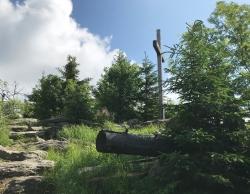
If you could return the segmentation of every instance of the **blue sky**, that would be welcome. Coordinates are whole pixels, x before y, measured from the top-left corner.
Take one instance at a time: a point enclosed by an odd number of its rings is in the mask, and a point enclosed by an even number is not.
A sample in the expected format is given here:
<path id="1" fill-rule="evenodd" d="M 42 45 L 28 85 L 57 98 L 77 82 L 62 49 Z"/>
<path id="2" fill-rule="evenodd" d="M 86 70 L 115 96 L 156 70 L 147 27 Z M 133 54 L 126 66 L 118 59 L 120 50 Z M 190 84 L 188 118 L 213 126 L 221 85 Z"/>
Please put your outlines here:
<path id="1" fill-rule="evenodd" d="M 156 55 L 152 46 L 152 42 L 156 35 L 156 29 L 161 29 L 162 35 L 162 43 L 169 46 L 178 43 L 182 33 L 186 31 L 186 23 L 191 23 L 197 19 L 206 21 L 216 6 L 216 0 L 103 0 L 0 0 L 0 78 L 12 84 L 15 80 L 28 94 L 37 83 L 42 74 L 58 73 L 57 68 L 65 65 L 67 57 L 69 54 L 77 57 L 79 63 L 80 79 L 91 77 L 94 86 L 100 78 L 104 68 L 110 66 L 118 49 L 124 50 L 130 60 L 141 64 L 145 50 L 152 62 L 156 63 Z M 249 3 L 249 0 L 236 0 L 233 2 L 242 3 Z M 112 37 L 111 41 L 107 41 L 107 37 Z M 166 67 L 167 63 L 163 65 Z"/>
<path id="2" fill-rule="evenodd" d="M 166 45 L 170 46 L 178 42 L 182 33 L 185 31 L 186 26 L 186 22 L 190 23 L 195 20 L 198 19 L 206 21 L 209 16 L 215 8 L 217 1 L 213 0 L 143 0 L 73 0 L 73 16 L 79 24 L 89 29 L 92 33 L 97 34 L 103 37 L 112 35 L 111 48 L 118 48 L 126 52 L 130 59 L 140 62 L 144 56 L 144 51 L 146 51 L 151 60 L 155 61 L 155 54 L 152 45 L 152 41 L 155 37 L 156 29 L 161 29 L 162 37 L 162 43 Z M 233 2 L 244 3 L 250 3 L 246 0 L 237 0 Z"/>

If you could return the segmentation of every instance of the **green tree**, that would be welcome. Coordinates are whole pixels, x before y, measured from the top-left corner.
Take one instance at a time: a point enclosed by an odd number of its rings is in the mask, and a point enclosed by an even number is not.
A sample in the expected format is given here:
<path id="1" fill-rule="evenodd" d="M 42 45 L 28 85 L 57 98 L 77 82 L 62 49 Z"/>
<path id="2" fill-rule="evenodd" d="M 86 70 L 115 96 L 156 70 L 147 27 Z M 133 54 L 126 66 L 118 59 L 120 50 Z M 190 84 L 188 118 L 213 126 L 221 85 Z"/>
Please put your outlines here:
<path id="1" fill-rule="evenodd" d="M 64 80 L 65 79 L 66 81 L 71 80 L 76 80 L 74 81 L 78 80 L 79 72 L 78 68 L 76 68 L 80 65 L 76 62 L 76 57 L 74 57 L 70 55 L 69 55 L 67 59 L 67 64 L 62 68 L 64 69 L 60 69 L 59 67 L 59 71 L 62 75 Z"/>
<path id="2" fill-rule="evenodd" d="M 51 118 L 49 117 L 61 115 L 63 108 L 63 80 L 59 77 L 55 75 L 49 74 L 51 75 L 43 76 L 39 81 L 39 85 L 38 85 L 33 89 L 32 93 L 29 97 L 29 100 L 34 103 L 34 112 L 35 116 L 41 119 Z"/>
<path id="3" fill-rule="evenodd" d="M 142 81 L 141 82 L 141 88 L 139 94 L 141 106 L 140 108 L 141 114 L 142 119 L 145 121 L 154 119 L 158 117 L 158 91 L 157 82 L 158 84 L 157 78 L 157 74 L 155 70 L 154 71 L 154 66 L 145 54 L 145 57 L 142 64 L 142 67 L 140 67 L 140 76 Z"/>
<path id="4" fill-rule="evenodd" d="M 101 79 L 97 85 L 97 89 L 95 93 L 98 101 L 99 106 L 107 108 L 109 112 L 114 113 L 115 119 L 117 121 L 122 121 L 138 117 L 137 116 L 138 110 L 137 111 L 138 103 L 138 98 L 141 80 L 139 77 L 139 66 L 131 63 L 123 53 L 119 52 L 115 58 L 113 63 L 111 67 L 105 69 Z"/>
<path id="5" fill-rule="evenodd" d="M 79 84 L 75 81 L 73 80 L 69 80 L 66 85 L 64 92 L 65 95 L 64 108 L 63 112 L 66 118 L 73 122 L 78 122 L 81 120 L 92 120 L 94 116 L 93 109 L 94 111 L 94 99 L 92 93 L 91 88 L 88 82 L 87 81 L 81 84 Z"/>
<path id="6" fill-rule="evenodd" d="M 250 29 L 242 28 L 238 33 L 235 29 L 239 21 L 243 24 L 249 23 L 248 17 L 246 17 L 249 13 L 249 6 L 230 3 L 219 2 L 216 9 L 212 15 L 210 21 L 214 25 L 209 28 L 204 25 L 202 21 L 196 21 L 194 24 L 187 27 L 187 32 L 183 35 L 180 43 L 172 48 L 171 65 L 168 70 L 171 74 L 171 78 L 167 81 L 169 90 L 179 94 L 182 102 L 176 118 L 172 120 L 165 132 L 166 137 L 171 142 L 176 152 L 165 155 L 161 163 L 164 183 L 167 184 L 167 193 L 189 194 L 207 194 L 220 193 L 235 194 L 237 193 L 246 194 L 250 192 L 250 163 L 249 142 L 250 133 L 244 123 L 243 118 L 246 110 L 244 106 L 245 102 L 250 100 L 249 98 L 242 99 L 246 89 L 236 89 L 236 84 L 246 70 L 243 66 L 246 66 L 244 57 L 237 57 L 248 55 L 243 51 L 241 46 L 235 46 L 239 44 L 240 39 L 235 40 L 234 38 L 240 36 L 239 33 L 245 34 Z M 241 44 L 243 45 L 250 43 L 246 42 Z M 239 87 L 244 86 L 240 82 Z M 238 22 L 231 22 L 231 19 Z M 245 29 L 245 33 L 240 31 Z M 232 36 L 227 36 L 230 34 L 235 34 Z M 248 41 L 247 37 L 244 41 Z"/>
<path id="7" fill-rule="evenodd" d="M 197 21 L 194 25 L 188 28 L 188 32 L 184 34 L 182 42 L 178 46 L 175 51 L 176 54 L 169 71 L 172 75 L 168 82 L 170 91 L 173 92 L 178 93 L 183 102 L 183 118 L 186 118 L 181 122 L 187 127 L 193 128 L 216 129 L 220 128 L 229 129 L 241 128 L 244 124 L 242 119 L 241 110 L 239 104 L 239 100 L 235 98 L 235 94 L 233 89 L 230 84 L 232 80 L 232 74 L 234 67 L 228 60 L 224 42 L 214 39 L 212 29 L 207 29 L 201 21 Z"/>
<path id="8" fill-rule="evenodd" d="M 26 107 L 32 109 L 28 110 L 34 112 L 35 116 L 41 119 L 49 118 L 55 116 L 65 116 L 68 120 L 72 122 L 76 122 L 80 120 L 89 120 L 93 119 L 93 108 L 94 102 L 92 93 L 92 89 L 89 84 L 90 79 L 89 78 L 79 81 L 78 75 L 79 71 L 77 68 L 79 64 L 76 61 L 76 57 L 68 56 L 68 62 L 63 68 L 63 70 L 59 69 L 59 70 L 62 75 L 62 78 L 56 75 L 52 75 L 44 76 L 39 80 L 39 85 L 34 88 L 31 95 L 29 97 L 29 101 L 33 102 L 32 106 Z"/>
<path id="9" fill-rule="evenodd" d="M 234 66 L 233 73 L 236 76 L 232 83 L 235 92 L 240 98 L 245 107 L 250 111 L 249 98 L 250 100 L 250 32 L 249 28 L 250 20 L 250 5 L 239 5 L 235 3 L 226 4 L 222 2 L 219 2 L 216 9 L 208 20 L 215 26 L 215 31 L 214 33 L 217 38 L 225 42 L 225 49 L 227 50 L 230 63 Z M 249 111 L 248 114 L 249 117 Z"/>

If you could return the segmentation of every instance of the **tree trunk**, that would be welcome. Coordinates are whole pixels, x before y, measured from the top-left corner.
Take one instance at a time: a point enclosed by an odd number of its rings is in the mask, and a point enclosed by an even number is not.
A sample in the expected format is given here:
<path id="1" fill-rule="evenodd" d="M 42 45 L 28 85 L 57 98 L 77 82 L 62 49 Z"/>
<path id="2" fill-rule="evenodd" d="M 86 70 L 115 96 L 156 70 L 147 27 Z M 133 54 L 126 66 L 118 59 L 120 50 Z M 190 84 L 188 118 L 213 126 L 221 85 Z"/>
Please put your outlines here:
<path id="1" fill-rule="evenodd" d="M 163 138 L 163 136 L 149 136 L 135 135 L 126 133 L 116 132 L 105 130 L 103 130 L 99 132 L 99 133 L 96 140 L 96 147 L 97 151 L 107 153 L 128 154 L 133 155 L 154 156 L 160 155 L 162 153 L 168 153 L 172 150 L 170 142 Z"/>

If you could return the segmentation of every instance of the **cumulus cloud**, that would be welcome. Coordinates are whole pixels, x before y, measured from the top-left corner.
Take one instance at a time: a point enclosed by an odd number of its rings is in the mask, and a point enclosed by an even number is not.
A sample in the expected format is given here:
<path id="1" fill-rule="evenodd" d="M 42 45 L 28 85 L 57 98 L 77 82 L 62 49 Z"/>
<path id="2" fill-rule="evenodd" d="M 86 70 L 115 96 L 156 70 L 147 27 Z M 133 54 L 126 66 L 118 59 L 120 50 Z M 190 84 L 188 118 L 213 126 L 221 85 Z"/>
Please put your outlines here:
<path id="1" fill-rule="evenodd" d="M 56 68 L 66 64 L 67 55 L 71 55 L 76 56 L 80 65 L 80 78 L 92 77 L 95 83 L 100 76 L 104 67 L 110 65 L 117 50 L 111 50 L 110 45 L 111 37 L 102 38 L 89 32 L 87 28 L 81 27 L 71 16 L 73 7 L 71 0 L 26 0 L 21 3 L 14 3 L 9 0 L 0 0 L 0 78 L 11 82 L 16 81 L 25 88 L 25 91 L 30 92 L 32 87 L 34 87 L 44 71 L 47 74 L 56 72 Z"/>

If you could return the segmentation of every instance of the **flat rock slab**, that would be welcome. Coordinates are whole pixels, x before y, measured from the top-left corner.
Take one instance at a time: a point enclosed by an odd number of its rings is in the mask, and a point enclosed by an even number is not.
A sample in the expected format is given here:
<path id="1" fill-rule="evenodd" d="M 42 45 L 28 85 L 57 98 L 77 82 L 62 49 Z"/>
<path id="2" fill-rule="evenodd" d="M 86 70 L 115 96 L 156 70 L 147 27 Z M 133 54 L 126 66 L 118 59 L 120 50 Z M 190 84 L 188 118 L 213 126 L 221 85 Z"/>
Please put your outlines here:
<path id="1" fill-rule="evenodd" d="M 29 176 L 25 177 L 15 177 L 8 181 L 8 182 L 5 186 L 3 193 L 4 194 L 42 194 L 47 193 L 45 194 L 53 193 L 53 188 L 48 188 L 44 187 L 43 178 L 42 176 Z"/>
<path id="2" fill-rule="evenodd" d="M 38 136 L 39 137 L 44 137 L 45 135 L 45 131 L 27 131 L 23 132 L 11 132 L 10 134 L 10 138 L 15 140 L 21 138 L 33 138 Z"/>
<path id="3" fill-rule="evenodd" d="M 39 124 L 39 121 L 37 119 L 31 118 L 19 118 L 21 119 L 17 119 L 11 120 L 11 124 L 14 125 L 35 125 Z"/>
<path id="4" fill-rule="evenodd" d="M 41 141 L 27 144 L 27 147 L 33 147 L 37 149 L 46 151 L 50 149 L 61 150 L 61 151 L 66 149 L 68 145 L 68 142 L 66 141 L 62 141 L 56 140 L 50 139 L 52 140 Z"/>
<path id="5" fill-rule="evenodd" d="M 47 157 L 47 152 L 41 150 L 31 151 L 30 152 L 18 151 L 9 150 L 2 146 L 0 146 L 0 159 L 4 160 L 15 161 L 22 161 L 31 159 L 35 160 L 33 159 L 39 160 L 43 159 Z"/>
<path id="6" fill-rule="evenodd" d="M 0 165 L 0 180 L 2 180 L 8 178 L 24 176 L 28 176 L 39 175 L 45 171 L 46 170 L 48 170 L 54 167 L 54 163 L 53 161 L 45 160 L 27 160 L 23 161 L 19 161 L 5 162 L 1 162 Z"/>
<path id="7" fill-rule="evenodd" d="M 8 127 L 12 130 L 11 131 L 15 132 L 19 132 L 32 131 L 40 131 L 44 129 L 43 127 L 39 126 L 35 126 L 19 125 L 11 125 Z"/>

